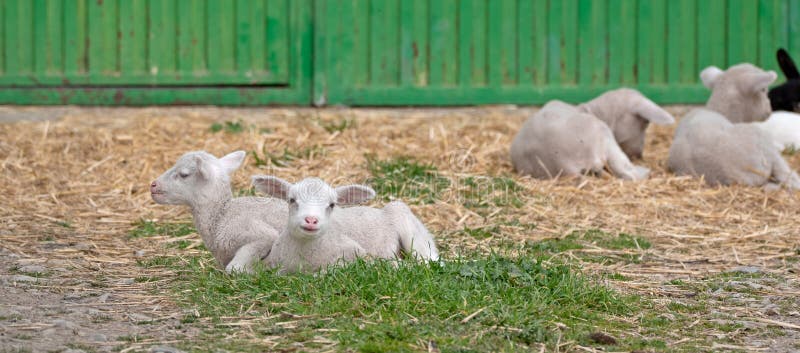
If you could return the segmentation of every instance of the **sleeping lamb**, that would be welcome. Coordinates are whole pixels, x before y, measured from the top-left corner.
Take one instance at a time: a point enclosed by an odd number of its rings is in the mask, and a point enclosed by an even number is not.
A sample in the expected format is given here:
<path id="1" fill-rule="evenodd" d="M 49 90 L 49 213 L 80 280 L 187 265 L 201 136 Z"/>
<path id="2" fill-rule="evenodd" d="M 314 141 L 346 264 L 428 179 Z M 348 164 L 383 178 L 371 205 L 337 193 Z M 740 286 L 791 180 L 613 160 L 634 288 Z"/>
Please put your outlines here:
<path id="1" fill-rule="evenodd" d="M 280 267 L 283 272 L 314 271 L 340 261 L 350 261 L 358 257 L 370 257 L 392 259 L 401 256 L 401 251 L 424 260 L 438 261 L 439 256 L 433 237 L 405 204 L 401 202 L 393 202 L 380 209 L 362 206 L 342 208 L 342 206 L 359 204 L 374 197 L 375 193 L 371 188 L 361 185 L 350 185 L 333 188 L 318 178 L 308 178 L 294 184 L 273 176 L 259 176 L 253 176 L 253 183 L 260 192 L 288 201 L 289 207 L 288 220 L 279 238 L 275 242 L 266 261 L 271 267 Z"/>
<path id="2" fill-rule="evenodd" d="M 268 255 L 274 241 L 285 226 L 287 211 L 285 201 L 258 197 L 243 197 L 233 198 L 230 186 L 230 174 L 239 168 L 245 156 L 245 151 L 237 151 L 218 159 L 214 156 L 203 151 L 185 153 L 173 167 L 153 181 L 150 188 L 152 198 L 157 204 L 185 205 L 191 208 L 195 226 L 205 245 L 219 263 L 228 272 L 251 272 L 253 263 L 259 261 Z"/>
<path id="3" fill-rule="evenodd" d="M 551 101 L 526 121 L 512 143 L 510 152 L 513 166 L 519 173 L 540 178 L 553 178 L 560 175 L 569 176 L 576 176 L 591 172 L 601 172 L 607 165 L 612 173 L 621 178 L 631 180 L 647 179 L 649 169 L 632 164 L 622 145 L 632 157 L 641 157 L 644 140 L 644 132 L 649 123 L 669 124 L 674 122 L 674 118 L 638 92 L 630 89 L 618 89 L 607 93 L 577 107 L 557 100 Z"/>
<path id="4" fill-rule="evenodd" d="M 703 83 L 713 91 L 706 107 L 692 110 L 680 122 L 675 132 L 673 143 L 669 151 L 668 168 L 678 175 L 704 176 L 706 183 L 712 185 L 740 184 L 776 188 L 782 185 L 792 189 L 800 188 L 800 178 L 790 168 L 779 152 L 770 136 L 754 123 L 735 124 L 730 121 L 760 121 L 769 116 L 771 110 L 765 87 L 775 80 L 776 75 L 773 71 L 766 72 L 750 64 L 740 64 L 723 71 L 715 67 L 705 68 L 701 74 Z M 748 102 L 742 107 L 741 102 Z"/>

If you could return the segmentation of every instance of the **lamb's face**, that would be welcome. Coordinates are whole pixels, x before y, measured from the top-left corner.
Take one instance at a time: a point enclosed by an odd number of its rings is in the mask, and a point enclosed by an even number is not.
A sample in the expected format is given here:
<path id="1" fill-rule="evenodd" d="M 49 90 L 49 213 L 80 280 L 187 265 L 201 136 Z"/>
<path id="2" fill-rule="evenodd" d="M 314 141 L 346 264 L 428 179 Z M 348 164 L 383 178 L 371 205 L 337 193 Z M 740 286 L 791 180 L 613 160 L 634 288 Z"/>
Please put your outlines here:
<path id="1" fill-rule="evenodd" d="M 760 121 L 766 120 L 772 111 L 768 93 L 768 86 L 776 80 L 777 74 L 773 71 L 765 71 L 750 64 L 741 64 L 730 67 L 726 72 L 713 67 L 706 68 L 701 74 L 704 84 L 713 91 L 707 103 L 708 107 L 722 114 L 734 123 Z"/>
<path id="2" fill-rule="evenodd" d="M 337 199 L 335 190 L 322 180 L 315 178 L 307 178 L 291 186 L 288 193 L 287 198 L 289 209 L 289 218 L 288 222 L 289 234 L 299 238 L 313 238 L 325 234 L 332 211 L 336 207 Z"/>
<path id="3" fill-rule="evenodd" d="M 183 205 L 193 205 L 202 200 L 211 200 L 230 193 L 230 184 L 229 173 L 238 168 L 244 157 L 244 152 L 235 152 L 219 159 L 210 154 L 200 151 L 186 153 L 180 157 L 176 164 L 150 184 L 151 198 L 158 204 Z"/>
<path id="4" fill-rule="evenodd" d="M 300 239 L 312 239 L 323 235 L 329 230 L 330 218 L 334 208 L 344 205 L 352 205 L 364 202 L 375 196 L 375 192 L 371 188 L 361 185 L 350 185 L 333 188 L 319 178 L 307 178 L 295 184 L 290 183 L 282 179 L 272 176 L 257 175 L 252 177 L 253 183 L 257 190 L 270 196 L 286 200 L 289 206 L 287 228 L 289 235 Z"/>
<path id="5" fill-rule="evenodd" d="M 615 138 L 623 151 L 630 158 L 642 158 L 646 131 L 650 122 L 631 111 L 621 115 L 618 128 L 614 129 Z"/>

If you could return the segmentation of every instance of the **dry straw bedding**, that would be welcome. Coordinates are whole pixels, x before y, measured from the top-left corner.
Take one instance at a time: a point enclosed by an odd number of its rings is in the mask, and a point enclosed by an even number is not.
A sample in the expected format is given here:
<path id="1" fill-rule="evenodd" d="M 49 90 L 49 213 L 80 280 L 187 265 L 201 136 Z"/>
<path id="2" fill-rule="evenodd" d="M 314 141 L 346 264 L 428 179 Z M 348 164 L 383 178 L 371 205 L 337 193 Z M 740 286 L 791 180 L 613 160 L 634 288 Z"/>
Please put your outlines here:
<path id="1" fill-rule="evenodd" d="M 623 250 L 641 255 L 641 263 L 583 264 L 591 270 L 618 272 L 637 280 L 618 284 L 640 292 L 658 292 L 665 278 L 702 276 L 745 264 L 759 266 L 781 273 L 798 269 L 784 258 L 796 256 L 798 225 L 796 217 L 800 204 L 797 195 L 785 191 L 768 193 L 759 188 L 739 186 L 712 188 L 695 179 L 674 176 L 666 171 L 666 160 L 674 126 L 649 128 L 643 163 L 652 169 L 651 179 L 641 182 L 624 182 L 607 176 L 543 181 L 513 175 L 508 155 L 508 145 L 524 119 L 536 108 L 497 107 L 442 109 L 340 109 L 280 108 L 246 109 L 188 108 L 77 108 L 58 121 L 0 124 L 0 160 L 3 176 L 0 197 L 0 246 L 25 257 L 56 258 L 73 261 L 79 276 L 82 268 L 121 277 L 146 271 L 136 265 L 135 250 L 144 249 L 149 255 L 170 252 L 157 242 L 126 237 L 133 223 L 143 218 L 164 221 L 189 220 L 189 214 L 185 208 L 156 205 L 150 199 L 148 183 L 173 164 L 183 152 L 204 149 L 218 156 L 234 150 L 282 152 L 321 146 L 307 158 L 292 161 L 289 167 L 256 167 L 252 155 L 234 177 L 234 188 L 246 188 L 252 174 L 272 173 L 293 181 L 308 176 L 318 176 L 333 184 L 364 181 L 369 177 L 364 154 L 371 153 L 383 158 L 406 156 L 435 165 L 442 174 L 453 180 L 470 175 L 510 176 L 524 188 L 522 208 L 506 207 L 479 214 L 463 206 L 452 189 L 442 190 L 440 201 L 426 205 L 415 205 L 411 207 L 452 254 L 467 248 L 487 249 L 500 238 L 514 242 L 566 236 L 572 230 L 598 228 L 611 233 L 624 232 L 643 236 L 654 245 L 650 250 Z M 486 240 L 463 235 L 462 228 L 498 225 L 501 232 Z M 51 251 L 39 244 L 46 235 L 56 242 L 88 244 L 88 249 Z M 211 123 L 241 120 L 247 128 L 238 134 L 210 131 Z M 328 132 L 322 126 L 351 118 L 354 125 L 339 132 Z M 534 229 L 509 225 L 512 220 L 537 224 Z M 135 285 L 128 289 L 134 295 L 153 296 Z M 800 156 L 787 157 L 794 168 L 800 167 Z M 678 117 L 689 107 L 668 107 Z M 72 228 L 61 227 L 58 222 L 68 222 Z"/>

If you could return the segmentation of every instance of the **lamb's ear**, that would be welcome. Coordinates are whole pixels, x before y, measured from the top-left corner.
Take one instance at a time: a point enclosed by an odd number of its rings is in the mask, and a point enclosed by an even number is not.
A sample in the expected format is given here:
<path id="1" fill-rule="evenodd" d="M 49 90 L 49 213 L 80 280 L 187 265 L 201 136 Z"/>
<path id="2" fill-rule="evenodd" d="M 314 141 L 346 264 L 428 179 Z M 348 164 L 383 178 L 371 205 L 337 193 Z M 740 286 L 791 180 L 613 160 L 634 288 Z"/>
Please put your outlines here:
<path id="1" fill-rule="evenodd" d="M 267 195 L 284 200 L 288 199 L 288 194 L 292 184 L 280 178 L 274 176 L 260 175 L 252 176 L 252 183 L 258 191 Z"/>
<path id="2" fill-rule="evenodd" d="M 800 79 L 800 74 L 794 62 L 791 58 L 787 51 L 781 48 L 776 52 L 777 60 L 782 71 L 787 79 Z"/>
<path id="3" fill-rule="evenodd" d="M 707 88 L 712 89 L 715 82 L 724 72 L 715 66 L 710 66 L 701 71 L 700 76 L 703 83 Z"/>
<path id="4" fill-rule="evenodd" d="M 657 125 L 670 125 L 675 123 L 675 120 L 673 116 L 648 99 L 643 97 L 641 102 L 636 106 L 636 114 L 643 119 Z"/>
<path id="5" fill-rule="evenodd" d="M 777 74 L 773 71 L 768 71 L 766 72 L 749 74 L 743 77 L 740 85 L 740 89 L 744 91 L 756 92 L 766 90 L 777 78 Z"/>
<path id="6" fill-rule="evenodd" d="M 219 159 L 224 170 L 228 174 L 230 174 L 236 170 L 240 167 L 243 161 L 246 156 L 246 152 L 239 150 L 241 151 L 236 151 L 229 154 Z"/>
<path id="7" fill-rule="evenodd" d="M 337 196 L 337 204 L 344 205 L 353 205 L 365 202 L 375 197 L 376 193 L 372 188 L 362 185 L 350 185 L 346 186 L 342 186 L 335 188 Z"/>
<path id="8" fill-rule="evenodd" d="M 194 161 L 195 159 L 197 174 L 206 179 L 207 179 L 214 175 L 215 166 L 210 163 L 206 161 L 200 156 L 194 156 Z"/>

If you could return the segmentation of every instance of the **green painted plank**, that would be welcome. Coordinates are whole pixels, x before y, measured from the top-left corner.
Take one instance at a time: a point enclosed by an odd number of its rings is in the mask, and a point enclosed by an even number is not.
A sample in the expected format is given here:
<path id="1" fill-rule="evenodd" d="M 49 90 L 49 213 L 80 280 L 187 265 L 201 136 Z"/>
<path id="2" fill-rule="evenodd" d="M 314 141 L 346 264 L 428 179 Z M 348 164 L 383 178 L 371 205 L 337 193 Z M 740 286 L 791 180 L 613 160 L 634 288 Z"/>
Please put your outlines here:
<path id="1" fill-rule="evenodd" d="M 698 18 L 703 18 L 702 30 L 698 30 L 698 43 L 703 43 L 697 47 L 697 70 L 693 78 L 699 83 L 699 72 L 705 68 L 712 65 L 725 69 L 727 66 L 727 46 L 726 41 L 727 23 L 726 0 L 705 0 L 698 2 Z"/>
<path id="2" fill-rule="evenodd" d="M 346 83 L 352 86 L 362 86 L 367 85 L 370 81 L 371 64 L 370 59 L 370 22 L 368 17 L 370 4 L 367 0 L 350 0 L 353 18 L 350 22 L 353 27 L 352 33 L 353 47 L 351 55 L 352 59 L 352 65 L 348 65 L 350 70 L 352 79 Z"/>
<path id="3" fill-rule="evenodd" d="M 562 49 L 564 38 L 562 22 L 563 2 L 559 1 L 550 1 L 546 18 L 548 19 L 547 34 L 547 80 L 549 85 L 556 85 L 562 82 L 563 62 L 563 53 Z"/>
<path id="4" fill-rule="evenodd" d="M 664 38 L 666 34 L 666 1 L 662 0 L 639 1 L 639 25 L 648 25 L 648 31 L 640 35 L 638 42 L 639 50 L 639 60 L 638 64 L 639 84 L 644 83 L 661 84 L 666 82 L 666 67 Z"/>
<path id="5" fill-rule="evenodd" d="M 231 72 L 235 71 L 235 57 L 234 44 L 236 40 L 234 32 L 234 9 L 231 5 L 214 0 L 207 0 L 208 27 L 206 49 L 206 58 L 210 72 Z"/>
<path id="6" fill-rule="evenodd" d="M 516 70 L 517 74 L 516 80 L 519 85 L 524 86 L 529 86 L 533 84 L 534 80 L 534 75 L 533 60 L 536 37 L 534 33 L 534 26 L 535 20 L 533 7 L 534 5 L 533 1 L 519 0 L 515 2 L 517 6 L 516 17 L 518 42 L 517 43 L 517 56 L 516 60 L 517 64 Z"/>
<path id="7" fill-rule="evenodd" d="M 488 0 L 471 0 L 472 10 L 472 32 L 470 44 L 470 50 L 472 58 L 472 64 L 470 69 L 472 73 L 471 80 L 473 86 L 484 86 L 488 84 L 489 66 L 489 53 L 487 43 L 488 39 L 488 30 L 489 16 L 487 4 Z"/>
<path id="8" fill-rule="evenodd" d="M 32 89 L 17 88 L 0 90 L 0 104 L 49 105 L 77 104 L 84 105 L 129 105 L 133 106 L 152 105 L 196 105 L 209 104 L 238 106 L 243 105 L 308 105 L 308 95 L 306 91 L 281 89 L 216 88 L 174 89 L 130 88 L 88 88 L 76 89 L 54 88 Z"/>
<path id="9" fill-rule="evenodd" d="M 331 82 L 335 82 L 339 83 L 343 86 L 352 86 L 352 81 L 340 79 L 343 77 L 350 77 L 356 71 L 363 70 L 363 68 L 355 68 L 349 64 L 353 58 L 352 53 L 354 49 L 354 36 L 352 33 L 354 16 L 358 15 L 353 13 L 355 3 L 349 0 L 335 0 L 333 1 L 328 1 L 328 9 L 337 11 L 335 16 L 329 15 L 330 16 L 324 29 L 326 35 L 332 40 L 338 39 L 339 40 L 330 47 L 338 50 L 339 55 L 330 50 L 323 53 L 319 53 L 320 59 L 327 67 L 328 78 Z"/>
<path id="10" fill-rule="evenodd" d="M 728 0 L 728 34 L 736 33 L 736 38 L 729 39 L 728 62 L 728 67 L 743 62 L 754 62 L 757 58 L 757 50 L 758 46 L 756 29 L 757 27 L 757 2 L 752 0 Z M 742 30 L 744 27 L 751 30 Z"/>
<path id="11" fill-rule="evenodd" d="M 758 42 L 759 44 L 757 65 L 763 68 L 773 70 L 777 68 L 777 63 L 775 57 L 775 53 L 777 48 L 781 47 L 780 32 L 780 27 L 777 27 L 782 23 L 779 19 L 782 15 L 780 11 L 780 5 L 779 0 L 758 0 Z"/>
<path id="12" fill-rule="evenodd" d="M 429 61 L 429 43 L 428 38 L 430 18 L 428 8 L 428 0 L 411 0 L 413 4 L 415 16 L 412 22 L 412 50 L 414 55 L 413 62 L 414 85 L 419 86 L 427 86 L 429 82 L 428 59 Z M 402 0 L 404 3 L 410 0 Z"/>
<path id="13" fill-rule="evenodd" d="M 204 54 L 205 49 L 203 46 L 205 42 L 204 37 L 205 31 L 204 27 L 205 11 L 205 2 L 201 0 L 184 0 L 177 3 L 177 13 L 180 14 L 177 18 L 177 69 L 182 81 L 191 80 L 192 76 L 205 74 Z"/>
<path id="14" fill-rule="evenodd" d="M 442 106 L 507 103 L 512 104 L 542 104 L 553 99 L 558 99 L 573 103 L 586 101 L 606 91 L 618 87 L 605 85 L 586 87 L 575 85 L 567 86 L 550 86 L 531 89 L 530 87 L 512 86 L 486 87 L 464 89 L 460 87 L 384 87 L 351 91 L 340 100 L 330 102 L 351 105 L 368 106 L 399 105 L 419 105 Z M 677 86 L 657 84 L 653 85 L 632 86 L 656 102 L 664 104 L 673 103 L 701 103 L 706 101 L 710 93 L 701 85 L 681 85 Z"/>
<path id="15" fill-rule="evenodd" d="M 796 56 L 792 59 L 799 60 L 797 57 L 800 52 L 800 0 L 789 0 L 788 22 L 789 22 L 788 44 L 786 49 L 791 53 Z"/>
<path id="16" fill-rule="evenodd" d="M 579 84 L 584 85 L 596 85 L 607 82 L 606 75 L 607 57 L 608 53 L 606 41 L 607 35 L 607 30 L 605 14 L 608 9 L 606 1 L 594 0 L 580 0 L 578 10 L 578 29 L 579 37 L 578 41 L 579 45 L 578 58 L 579 63 L 578 80 Z"/>
<path id="17" fill-rule="evenodd" d="M 566 0 L 564 3 L 564 10 L 562 14 L 563 41 L 562 48 L 564 55 L 562 58 L 563 64 L 563 70 L 561 74 L 561 84 L 575 84 L 577 80 L 578 62 L 577 64 L 578 50 L 578 0 Z"/>
<path id="18" fill-rule="evenodd" d="M 266 29 L 267 27 L 266 0 L 253 1 L 248 4 L 249 12 L 250 32 L 249 55 L 250 67 L 253 73 L 258 75 L 271 74 L 267 68 L 267 61 L 265 57 L 267 48 L 267 40 Z"/>
<path id="19" fill-rule="evenodd" d="M 33 25 L 31 29 L 33 32 L 33 41 L 26 44 L 33 48 L 33 74 L 38 76 L 42 75 L 46 75 L 47 67 L 48 45 L 49 39 L 46 34 L 48 28 L 47 17 L 47 5 L 46 0 L 28 0 L 32 2 L 33 16 Z"/>
<path id="20" fill-rule="evenodd" d="M 33 63 L 33 48 L 34 34 L 32 30 L 33 2 L 26 0 L 7 0 L 6 7 L 6 19 L 5 42 L 8 48 L 14 49 L 9 51 L 6 60 L 6 68 L 9 73 L 30 73 L 34 70 Z"/>
<path id="21" fill-rule="evenodd" d="M 87 32 L 88 22 L 86 18 L 87 13 L 85 0 L 70 1 L 65 3 L 65 10 L 65 61 L 64 65 L 66 74 L 70 77 L 80 75 L 88 71 L 88 58 L 87 45 L 88 37 Z"/>
<path id="22" fill-rule="evenodd" d="M 147 67 L 147 35 L 146 0 L 126 0 L 119 3 L 119 16 L 120 41 L 119 45 L 120 51 L 120 71 L 126 75 L 135 74 L 141 74 L 148 72 Z"/>
<path id="23" fill-rule="evenodd" d="M 473 29 L 472 21 L 476 16 L 473 12 L 473 1 L 467 1 L 463 0 L 459 2 L 459 15 L 461 20 L 458 23 L 458 38 L 459 42 L 458 49 L 458 84 L 463 87 L 468 87 L 472 85 L 472 74 L 474 62 Z M 477 14 L 478 17 L 484 14 Z"/>
<path id="24" fill-rule="evenodd" d="M 370 28 L 371 36 L 370 40 L 371 48 L 370 58 L 371 64 L 371 84 L 378 86 L 389 86 L 398 85 L 400 73 L 399 66 L 399 20 L 398 18 L 399 0 L 374 0 L 370 2 Z"/>
<path id="25" fill-rule="evenodd" d="M 430 3 L 430 38 L 429 36 L 430 50 L 429 64 L 430 70 L 430 84 L 433 86 L 444 86 L 455 85 L 457 81 L 458 64 L 457 41 L 458 8 L 456 0 L 438 0 Z"/>
<path id="26" fill-rule="evenodd" d="M 63 71 L 63 59 L 62 38 L 63 24 L 62 1 L 56 0 L 38 0 L 34 2 L 34 35 L 35 39 L 34 46 L 35 69 L 38 74 L 45 75 L 60 75 Z"/>
<path id="27" fill-rule="evenodd" d="M 636 25 L 638 0 L 609 0 L 608 45 L 609 45 L 608 76 L 608 84 L 625 86 L 635 84 L 636 76 L 636 40 L 637 34 L 642 34 L 637 29 Z"/>
<path id="28" fill-rule="evenodd" d="M 691 83 L 696 82 L 696 78 L 699 71 L 696 66 L 695 55 L 697 51 L 697 33 L 696 0 L 673 0 L 668 3 L 668 37 L 666 53 L 667 55 L 667 79 L 669 83 Z"/>
<path id="29" fill-rule="evenodd" d="M 118 28 L 117 9 L 118 1 L 108 0 L 109 1 L 91 2 L 88 3 L 89 37 L 88 51 L 89 55 L 89 68 L 91 79 L 104 75 L 114 75 L 118 74 L 118 61 L 119 57 L 118 44 Z"/>
<path id="30" fill-rule="evenodd" d="M 6 72 L 5 63 L 6 62 L 5 58 L 8 53 L 5 43 L 5 35 L 0 32 L 0 75 Z M 6 0 L 0 0 L 0 30 L 6 33 L 6 25 L 7 21 L 5 16 L 6 16 L 5 6 Z"/>
<path id="31" fill-rule="evenodd" d="M 415 82 L 414 71 L 414 61 L 416 45 L 413 38 L 414 20 L 417 15 L 414 1 L 401 1 L 399 5 L 400 7 L 400 21 L 399 25 L 400 37 L 400 82 L 402 86 L 411 86 Z M 343 52 L 347 52 L 346 49 L 343 48 Z"/>
<path id="32" fill-rule="evenodd" d="M 501 7 L 500 18 L 501 22 L 500 29 L 502 35 L 491 39 L 501 42 L 500 53 L 501 77 L 500 82 L 504 85 L 515 85 L 518 81 L 518 65 L 519 54 L 517 49 L 519 38 L 517 7 L 517 1 L 511 0 L 499 2 L 503 5 Z"/>
<path id="33" fill-rule="evenodd" d="M 269 0 L 267 3 L 267 36 L 266 40 L 267 44 L 268 71 L 277 79 L 275 81 L 286 82 L 288 77 L 289 47 L 288 39 L 289 37 L 289 22 L 286 20 L 292 16 L 289 5 L 289 0 Z"/>
<path id="34" fill-rule="evenodd" d="M 148 45 L 148 62 L 150 74 L 154 76 L 163 76 L 176 74 L 177 62 L 177 47 L 175 39 L 175 35 L 177 31 L 176 21 L 177 13 L 176 2 L 172 1 L 168 1 L 150 0 L 148 7 L 149 14 Z"/>
<path id="35" fill-rule="evenodd" d="M 250 43 L 252 39 L 251 24 L 251 9 L 247 0 L 236 0 L 231 3 L 234 8 L 234 20 L 235 40 L 234 47 L 236 71 L 241 74 L 246 74 L 249 72 L 252 76 L 251 57 L 251 50 Z"/>
<path id="36" fill-rule="evenodd" d="M 533 52 L 531 65 L 534 83 L 540 86 L 546 84 L 548 67 L 547 68 L 548 46 L 547 39 L 548 35 L 546 31 L 548 19 L 546 15 L 547 4 L 547 0 L 533 0 L 533 4 L 530 18 L 533 22 L 532 43 Z M 520 2 L 525 4 L 525 1 Z"/>

